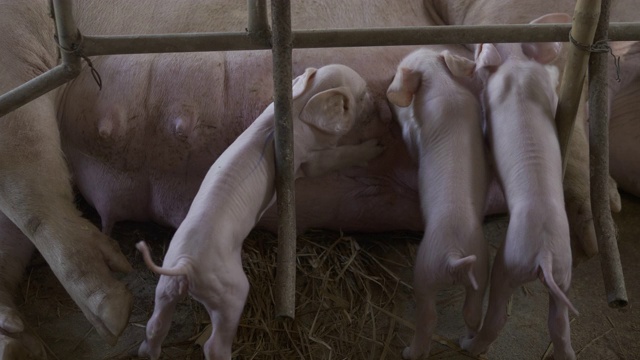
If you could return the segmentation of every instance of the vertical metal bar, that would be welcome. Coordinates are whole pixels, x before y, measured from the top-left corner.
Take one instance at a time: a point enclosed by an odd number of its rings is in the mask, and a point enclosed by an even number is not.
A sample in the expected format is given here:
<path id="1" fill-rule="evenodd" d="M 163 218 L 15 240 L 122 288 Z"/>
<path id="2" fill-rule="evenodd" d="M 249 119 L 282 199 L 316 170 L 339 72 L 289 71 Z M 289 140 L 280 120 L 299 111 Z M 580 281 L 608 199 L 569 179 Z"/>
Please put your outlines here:
<path id="1" fill-rule="evenodd" d="M 73 50 L 80 45 L 80 36 L 73 17 L 72 4 L 71 0 L 53 0 L 54 13 L 56 22 L 57 34 L 59 44 L 61 48 L 62 61 L 64 65 L 70 68 L 70 70 L 79 72 L 81 67 L 80 58 L 71 52 Z"/>
<path id="2" fill-rule="evenodd" d="M 248 31 L 251 33 L 257 33 L 269 30 L 269 26 L 267 18 L 266 0 L 248 0 L 248 6 L 249 10 L 248 19 Z"/>
<path id="3" fill-rule="evenodd" d="M 617 236 L 611 213 L 609 198 L 609 138 L 608 129 L 609 125 L 608 112 L 608 63 L 608 53 L 591 53 L 589 67 L 590 160 L 591 168 L 591 203 L 598 244 L 601 266 L 609 307 L 618 308 L 626 306 L 628 302 L 620 256 L 617 244 Z M 602 4 L 600 18 L 596 32 L 594 42 L 601 40 L 606 41 L 610 7 L 610 0 L 602 0 Z"/>
<path id="4" fill-rule="evenodd" d="M 557 127 L 561 153 L 563 161 L 563 172 L 566 167 L 566 155 L 568 146 L 573 129 L 586 73 L 589 56 L 589 52 L 570 44 L 569 51 L 563 74 L 557 110 L 555 119 Z M 590 46 L 592 43 L 599 16 L 601 0 L 578 0 L 574 11 L 572 29 L 570 34 L 578 43 Z"/>
<path id="5" fill-rule="evenodd" d="M 291 23 L 290 0 L 271 0 L 273 35 L 273 73 L 275 93 L 274 100 L 276 122 L 275 135 L 277 205 L 279 219 L 278 232 L 278 245 L 275 304 L 277 317 L 295 318 L 296 236 L 294 182 L 293 161 L 294 157 L 291 107 L 292 103 L 292 46 Z"/>

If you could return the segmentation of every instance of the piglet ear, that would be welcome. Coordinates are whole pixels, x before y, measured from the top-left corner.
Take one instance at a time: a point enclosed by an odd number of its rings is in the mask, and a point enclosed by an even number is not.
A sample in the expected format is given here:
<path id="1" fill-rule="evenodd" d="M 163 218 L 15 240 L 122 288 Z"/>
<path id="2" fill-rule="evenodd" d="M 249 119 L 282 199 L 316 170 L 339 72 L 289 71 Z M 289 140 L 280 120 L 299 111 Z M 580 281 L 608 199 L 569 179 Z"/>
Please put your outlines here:
<path id="1" fill-rule="evenodd" d="M 306 91 L 309 87 L 314 76 L 318 69 L 312 68 L 307 68 L 303 74 L 295 78 L 292 82 L 292 99 L 296 99 Z"/>
<path id="2" fill-rule="evenodd" d="M 338 135 L 348 132 L 352 126 L 355 118 L 356 108 L 355 100 L 347 87 L 339 87 L 323 91 L 315 95 L 305 104 L 300 115 L 301 120 L 325 132 Z"/>
<path id="3" fill-rule="evenodd" d="M 544 43 L 523 43 L 522 46 L 523 53 L 530 58 L 542 64 L 548 64 L 556 59 L 562 48 L 562 44 L 559 42 L 546 42 Z M 552 13 L 540 17 L 531 21 L 531 24 L 554 23 L 566 23 L 571 22 L 572 18 L 568 15 L 563 13 Z"/>
<path id="4" fill-rule="evenodd" d="M 442 52 L 445 63 L 449 70 L 454 76 L 461 77 L 471 77 L 473 74 L 476 66 L 475 62 L 471 60 L 464 57 L 452 54 L 447 50 Z"/>
<path id="5" fill-rule="evenodd" d="M 400 107 L 408 107 L 411 103 L 414 95 L 419 89 L 421 77 L 422 76 L 420 72 L 404 67 L 400 67 L 397 71 L 395 76 L 387 91 L 387 99 L 393 104 Z"/>
<path id="6" fill-rule="evenodd" d="M 502 59 L 498 51 L 495 46 L 491 44 L 484 43 L 476 46 L 475 54 L 476 62 L 476 67 L 479 69 L 488 69 L 499 66 L 502 62 Z"/>

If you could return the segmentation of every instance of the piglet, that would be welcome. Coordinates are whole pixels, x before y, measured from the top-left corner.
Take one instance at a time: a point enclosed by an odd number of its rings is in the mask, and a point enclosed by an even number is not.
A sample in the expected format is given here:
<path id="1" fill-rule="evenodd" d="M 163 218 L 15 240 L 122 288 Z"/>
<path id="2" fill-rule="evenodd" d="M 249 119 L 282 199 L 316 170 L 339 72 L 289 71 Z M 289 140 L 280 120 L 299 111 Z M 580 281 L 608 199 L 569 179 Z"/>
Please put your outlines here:
<path id="1" fill-rule="evenodd" d="M 173 237 L 162 267 L 155 266 L 144 241 L 137 244 L 149 268 L 161 276 L 156 291 L 154 312 L 146 327 L 146 338 L 139 348 L 139 355 L 157 359 L 160 355 L 161 343 L 167 334 L 176 303 L 188 293 L 204 305 L 210 316 L 213 331 L 203 349 L 207 359 L 230 359 L 232 344 L 249 289 L 249 284 L 241 264 L 241 249 L 244 240 L 264 212 L 275 200 L 275 167 L 273 138 L 274 124 L 274 111 L 272 103 L 211 166 L 185 218 Z M 316 176 L 348 166 L 363 164 L 380 154 L 382 149 L 374 139 L 358 145 L 337 146 L 338 140 L 360 121 L 365 121 L 372 110 L 373 104 L 365 82 L 354 70 L 342 65 L 330 65 L 317 69 L 309 68 L 293 82 L 293 103 L 294 165 L 297 176 Z"/>
<path id="2" fill-rule="evenodd" d="M 483 236 L 482 226 L 488 182 L 488 170 L 485 157 L 481 107 L 471 79 L 474 73 L 475 63 L 471 60 L 447 51 L 438 52 L 428 49 L 420 49 L 407 56 L 400 64 L 387 93 L 403 131 L 403 137 L 410 152 L 419 164 L 419 190 L 422 210 L 426 227 L 418 252 L 414 270 L 414 286 L 417 305 L 417 318 L 416 331 L 410 346 L 401 353 L 405 359 L 417 359 L 429 353 L 431 339 L 437 322 L 436 301 L 437 292 L 444 287 L 457 284 L 464 285 L 466 292 L 463 315 L 469 334 L 473 335 L 480 329 L 482 317 L 482 305 L 488 274 L 488 248 Z"/>
<path id="3" fill-rule="evenodd" d="M 548 325 L 556 359 L 575 359 L 575 354 L 571 346 L 568 310 L 578 313 L 565 294 L 570 285 L 572 260 L 569 229 L 563 194 L 562 164 L 554 118 L 557 101 L 556 88 L 558 77 L 557 69 L 542 65 L 554 59 L 560 45 L 553 43 L 535 44 L 500 44 L 498 49 L 489 43 L 481 45 L 477 54 L 477 72 L 486 82 L 483 99 L 486 115 L 489 142 L 508 206 L 510 217 L 506 238 L 495 257 L 492 273 L 488 310 L 481 330 L 477 336 L 462 338 L 460 346 L 474 354 L 485 352 L 503 327 L 507 318 L 507 303 L 514 289 L 539 277 L 549 290 L 549 304 Z"/>

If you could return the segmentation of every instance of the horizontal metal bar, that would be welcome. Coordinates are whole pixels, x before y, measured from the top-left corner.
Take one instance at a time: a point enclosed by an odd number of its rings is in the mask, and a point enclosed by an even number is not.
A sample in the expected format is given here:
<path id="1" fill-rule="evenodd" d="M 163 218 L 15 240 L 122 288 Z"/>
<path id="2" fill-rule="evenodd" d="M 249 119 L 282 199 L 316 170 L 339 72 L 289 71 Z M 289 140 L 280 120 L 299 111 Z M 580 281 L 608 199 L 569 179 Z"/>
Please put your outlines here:
<path id="1" fill-rule="evenodd" d="M 512 25 L 437 26 L 388 28 L 313 30 L 301 30 L 293 32 L 293 48 L 376 46 L 479 43 L 532 42 L 568 41 L 571 24 L 518 24 Z M 193 33 L 146 35 L 98 36 L 85 36 L 84 50 L 87 56 L 119 54 L 178 52 L 219 51 L 270 49 L 269 42 L 249 37 L 249 33 L 239 32 L 226 33 Z M 610 40 L 640 40 L 640 23 L 610 23 L 609 36 Z"/>
<path id="2" fill-rule="evenodd" d="M 407 45 L 452 44 L 496 43 L 527 42 L 549 42 L 553 41 L 564 42 L 568 41 L 571 24 L 520 24 L 516 25 L 442 26 L 421 27 L 389 28 L 318 30 L 294 31 L 294 48 L 329 47 L 380 46 Z M 610 40 L 626 40 L 633 39 L 640 40 L 640 23 L 611 23 Z"/>
<path id="3" fill-rule="evenodd" d="M 71 67 L 63 64 L 57 66 L 33 79 L 10 91 L 0 96 L 0 117 L 1 117 L 14 110 L 58 87 L 64 84 L 77 76 L 80 71 L 80 67 Z"/>
<path id="4" fill-rule="evenodd" d="M 88 56 L 124 54 L 162 53 L 185 52 L 220 51 L 250 50 L 267 49 L 271 48 L 269 41 L 259 41 L 255 38 L 249 36 L 249 33 L 241 32 L 227 33 L 193 33 L 150 35 L 97 36 L 84 36 L 84 54 Z"/>
<path id="5" fill-rule="evenodd" d="M 571 24 L 527 24 L 522 25 L 452 26 L 389 28 L 317 30 L 293 31 L 293 48 L 328 47 L 372 46 L 441 44 L 453 43 L 567 41 Z M 176 52 L 219 51 L 270 49 L 269 41 L 260 41 L 244 32 L 234 33 L 185 33 L 181 34 L 114 36 L 84 36 L 84 54 L 88 56 L 121 54 Z M 0 96 L 0 116 L 53 89 L 73 77 L 69 69 L 58 68 L 54 73 L 41 75 L 20 87 Z M 640 23 L 610 23 L 609 39 L 625 41 L 640 40 Z M 19 94 L 22 90 L 30 93 Z M 42 77 L 44 83 L 38 84 Z"/>
<path id="6" fill-rule="evenodd" d="M 631 23 L 611 22 L 609 25 L 608 36 L 609 40 L 616 41 L 640 41 L 640 23 Z"/>

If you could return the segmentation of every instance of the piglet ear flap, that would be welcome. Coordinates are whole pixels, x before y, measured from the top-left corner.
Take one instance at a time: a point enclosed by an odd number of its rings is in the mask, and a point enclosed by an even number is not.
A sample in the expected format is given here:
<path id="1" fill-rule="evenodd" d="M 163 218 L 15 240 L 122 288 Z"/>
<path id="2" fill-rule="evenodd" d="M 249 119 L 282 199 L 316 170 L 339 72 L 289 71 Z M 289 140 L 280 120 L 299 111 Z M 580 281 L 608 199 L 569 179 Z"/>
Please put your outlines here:
<path id="1" fill-rule="evenodd" d="M 502 59 L 498 51 L 495 46 L 491 44 L 484 43 L 476 46 L 475 55 L 476 61 L 475 61 L 477 69 L 490 69 L 498 66 L 502 63 Z"/>
<path id="2" fill-rule="evenodd" d="M 308 88 L 318 69 L 312 68 L 307 68 L 303 74 L 295 78 L 292 83 L 292 99 L 296 99 L 305 92 Z"/>
<path id="3" fill-rule="evenodd" d="M 471 60 L 464 57 L 452 54 L 447 50 L 442 52 L 445 63 L 449 70 L 454 76 L 461 77 L 471 77 L 473 74 L 476 66 L 475 62 Z"/>
<path id="4" fill-rule="evenodd" d="M 562 43 L 558 42 L 547 42 L 543 43 L 523 43 L 522 46 L 523 53 L 530 58 L 542 64 L 547 64 L 555 60 L 559 54 L 562 48 Z M 572 21 L 571 17 L 567 14 L 561 13 L 552 13 L 540 17 L 531 21 L 531 24 L 554 23 L 567 23 Z"/>
<path id="5" fill-rule="evenodd" d="M 400 67 L 397 71 L 395 76 L 387 91 L 387 99 L 393 104 L 400 107 L 408 107 L 411 103 L 414 95 L 419 89 L 421 77 L 422 76 L 420 72 L 404 67 Z"/>
<path id="6" fill-rule="evenodd" d="M 315 95 L 305 104 L 300 115 L 301 120 L 325 132 L 340 135 L 349 131 L 355 119 L 356 107 L 355 101 L 351 93 L 347 87 L 339 87 L 323 91 Z"/>

